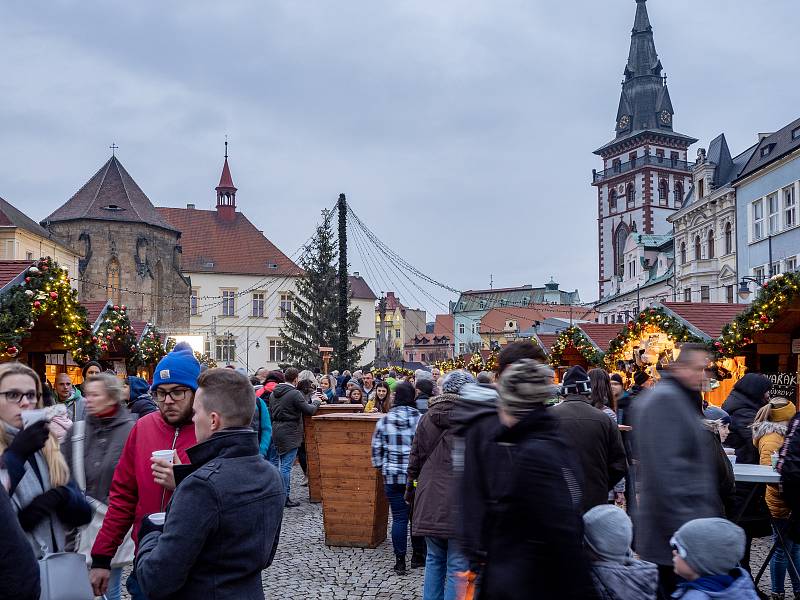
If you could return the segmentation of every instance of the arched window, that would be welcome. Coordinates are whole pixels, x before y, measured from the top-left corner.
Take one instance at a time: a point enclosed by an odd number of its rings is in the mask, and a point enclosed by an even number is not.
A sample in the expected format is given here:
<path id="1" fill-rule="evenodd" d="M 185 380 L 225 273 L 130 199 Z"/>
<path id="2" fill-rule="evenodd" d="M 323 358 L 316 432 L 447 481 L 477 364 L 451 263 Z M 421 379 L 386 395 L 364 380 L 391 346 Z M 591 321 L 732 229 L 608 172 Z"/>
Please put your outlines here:
<path id="1" fill-rule="evenodd" d="M 681 264 L 686 264 L 687 262 L 687 255 L 686 244 L 685 242 L 681 242 L 680 251 L 680 260 Z"/>
<path id="2" fill-rule="evenodd" d="M 611 213 L 616 212 L 617 208 L 617 194 L 616 189 L 612 188 L 609 193 L 609 210 Z"/>
<path id="3" fill-rule="evenodd" d="M 628 227 L 625 223 L 620 223 L 615 231 L 614 238 L 614 274 L 621 277 L 624 275 L 624 254 L 625 244 L 630 231 Z"/>
<path id="4" fill-rule="evenodd" d="M 661 205 L 666 205 L 668 201 L 668 196 L 669 190 L 668 183 L 666 179 L 661 179 L 659 183 L 659 200 Z"/>
<path id="5" fill-rule="evenodd" d="M 675 182 L 674 189 L 674 204 L 676 208 L 682 206 L 683 194 L 683 186 L 681 182 Z"/>
<path id="6" fill-rule="evenodd" d="M 701 239 L 699 235 L 695 237 L 694 246 L 695 261 L 696 260 L 700 260 L 702 256 L 701 247 Z"/>
<path id="7" fill-rule="evenodd" d="M 118 260 L 114 257 L 109 262 L 107 268 L 107 296 L 116 304 L 121 304 L 121 268 Z"/>
<path id="8" fill-rule="evenodd" d="M 733 249 L 732 230 L 732 224 L 728 221 L 725 226 L 724 235 L 724 247 L 726 255 L 732 253 Z"/>
<path id="9" fill-rule="evenodd" d="M 630 209 L 635 207 L 635 203 L 636 195 L 635 187 L 633 183 L 629 183 L 626 190 L 626 208 Z"/>
<path id="10" fill-rule="evenodd" d="M 714 233 L 712 229 L 708 233 L 708 245 L 707 258 L 712 259 L 715 255 L 715 250 Z"/>

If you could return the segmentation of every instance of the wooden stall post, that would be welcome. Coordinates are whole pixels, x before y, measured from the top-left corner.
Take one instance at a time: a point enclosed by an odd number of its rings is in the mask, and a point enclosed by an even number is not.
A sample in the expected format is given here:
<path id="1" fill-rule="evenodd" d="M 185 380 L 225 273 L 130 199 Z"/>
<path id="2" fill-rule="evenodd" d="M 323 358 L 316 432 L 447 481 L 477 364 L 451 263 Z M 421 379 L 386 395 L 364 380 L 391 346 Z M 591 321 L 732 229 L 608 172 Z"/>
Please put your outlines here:
<path id="1" fill-rule="evenodd" d="M 319 450 L 315 436 L 315 427 L 313 419 L 308 415 L 304 415 L 304 438 L 307 456 L 307 469 L 309 500 L 312 503 L 318 503 L 322 501 L 322 497 L 319 460 Z M 318 409 L 316 415 L 331 414 L 354 413 L 361 413 L 363 409 L 362 404 L 323 404 Z"/>
<path id="2" fill-rule="evenodd" d="M 319 456 L 323 505 L 323 516 L 326 545 L 374 548 L 386 540 L 389 508 L 383 487 L 383 478 L 379 470 L 371 466 L 371 438 L 381 414 L 328 414 L 313 417 L 318 447 L 325 449 Z"/>

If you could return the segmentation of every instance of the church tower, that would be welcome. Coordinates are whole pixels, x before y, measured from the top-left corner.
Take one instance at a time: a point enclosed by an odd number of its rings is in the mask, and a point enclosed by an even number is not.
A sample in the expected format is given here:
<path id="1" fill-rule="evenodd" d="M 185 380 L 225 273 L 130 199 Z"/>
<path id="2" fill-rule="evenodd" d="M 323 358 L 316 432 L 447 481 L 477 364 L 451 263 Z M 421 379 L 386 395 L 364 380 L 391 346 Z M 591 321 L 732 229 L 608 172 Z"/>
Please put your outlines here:
<path id="1" fill-rule="evenodd" d="M 597 188 L 599 243 L 599 298 L 615 294 L 623 273 L 625 240 L 632 231 L 647 234 L 666 234 L 672 230 L 666 218 L 680 207 L 691 182 L 691 165 L 687 161 L 687 150 L 697 139 L 673 131 L 673 108 L 661 62 L 656 51 L 645 0 L 636 0 L 636 10 L 629 51 L 617 113 L 614 139 L 593 152 L 604 160 L 602 170 L 593 170 L 593 186 Z"/>
<path id="2" fill-rule="evenodd" d="M 236 194 L 237 188 L 234 186 L 228 162 L 228 153 L 227 151 L 228 143 L 226 138 L 225 145 L 225 150 L 224 163 L 219 184 L 216 188 L 217 198 L 216 210 L 220 218 L 225 221 L 231 222 L 235 220 L 236 206 Z"/>

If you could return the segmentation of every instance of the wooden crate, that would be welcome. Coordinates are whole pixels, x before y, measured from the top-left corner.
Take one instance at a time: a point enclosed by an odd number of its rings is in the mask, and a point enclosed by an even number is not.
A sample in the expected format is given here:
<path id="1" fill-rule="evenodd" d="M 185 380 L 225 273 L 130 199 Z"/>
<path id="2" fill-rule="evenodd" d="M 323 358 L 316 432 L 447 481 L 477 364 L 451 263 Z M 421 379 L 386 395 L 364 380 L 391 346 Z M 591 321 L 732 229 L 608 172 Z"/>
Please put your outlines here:
<path id="1" fill-rule="evenodd" d="M 309 500 L 312 504 L 322 502 L 322 498 L 319 463 L 319 454 L 315 436 L 314 423 L 310 415 L 304 415 L 304 436 L 307 458 L 307 469 Z M 326 404 L 320 406 L 317 411 L 316 415 L 350 413 L 361 413 L 363 409 L 362 404 Z"/>
<path id="2" fill-rule="evenodd" d="M 371 439 L 377 422 L 382 414 L 329 414 L 312 417 L 319 453 L 325 541 L 326 545 L 375 548 L 386 539 L 387 534 L 389 507 L 384 491 L 382 473 L 371 466 Z"/>

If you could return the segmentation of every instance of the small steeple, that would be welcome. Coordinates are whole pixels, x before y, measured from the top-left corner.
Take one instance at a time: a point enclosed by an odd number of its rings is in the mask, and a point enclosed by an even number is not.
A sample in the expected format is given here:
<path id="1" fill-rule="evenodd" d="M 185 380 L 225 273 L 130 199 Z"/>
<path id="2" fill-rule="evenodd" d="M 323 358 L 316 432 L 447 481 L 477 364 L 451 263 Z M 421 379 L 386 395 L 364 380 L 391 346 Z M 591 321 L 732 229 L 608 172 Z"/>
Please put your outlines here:
<path id="1" fill-rule="evenodd" d="M 232 221 L 235 219 L 236 207 L 236 194 L 237 188 L 234 186 L 228 162 L 228 142 L 226 135 L 225 146 L 224 163 L 219 183 L 219 185 L 215 188 L 217 193 L 217 202 L 216 206 L 218 214 L 223 220 Z"/>

